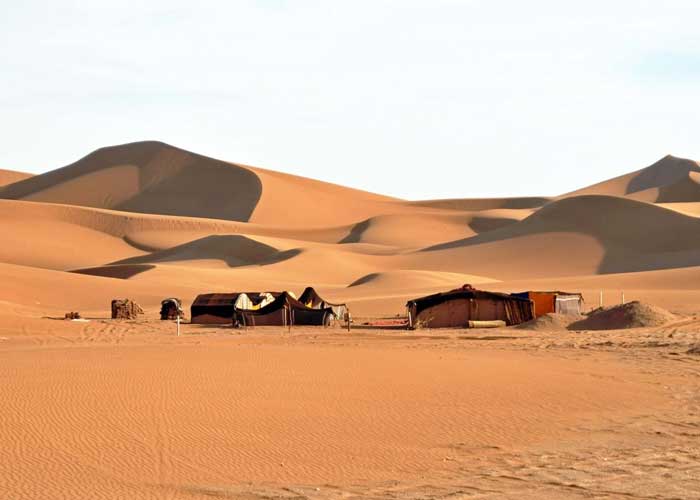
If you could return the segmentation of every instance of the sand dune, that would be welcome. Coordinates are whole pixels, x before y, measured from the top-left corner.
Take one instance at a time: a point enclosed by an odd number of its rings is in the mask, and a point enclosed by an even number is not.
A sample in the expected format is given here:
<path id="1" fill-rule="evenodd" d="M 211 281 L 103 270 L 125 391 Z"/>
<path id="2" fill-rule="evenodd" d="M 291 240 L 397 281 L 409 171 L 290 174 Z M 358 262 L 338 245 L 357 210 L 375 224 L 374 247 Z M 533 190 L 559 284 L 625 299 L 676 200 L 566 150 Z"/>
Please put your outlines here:
<path id="1" fill-rule="evenodd" d="M 662 188 L 685 182 L 691 172 L 700 172 L 700 167 L 696 161 L 676 157 L 668 155 L 655 163 L 645 168 L 568 193 L 565 197 L 595 194 L 596 195 L 625 196 L 634 196 L 643 201 L 657 201 L 658 191 Z M 668 199 L 664 201 L 700 201 L 697 197 L 693 200 L 681 199 Z M 685 194 L 685 190 L 681 188 L 681 193 Z"/>
<path id="2" fill-rule="evenodd" d="M 547 235 L 548 244 L 542 241 L 540 269 L 531 269 L 533 274 L 552 265 L 557 267 L 556 274 L 581 274 L 580 259 L 586 255 L 589 263 L 603 250 L 598 269 L 591 269 L 591 273 L 605 273 L 690 266 L 700 264 L 700 255 L 696 250 L 700 240 L 700 220 L 649 204 L 617 197 L 588 195 L 566 198 L 549 204 L 522 221 L 512 225 L 469 238 L 431 247 L 425 250 L 431 252 L 460 248 L 464 258 L 473 257 L 485 248 L 495 251 L 511 242 L 513 250 L 523 250 L 525 242 Z M 562 240 L 562 234 L 574 234 L 589 238 L 590 242 L 584 246 L 593 251 L 586 253 L 581 247 L 575 249 L 566 238 Z M 572 266 L 569 273 L 560 265 L 568 260 Z M 519 258 L 524 259 L 538 254 L 520 252 Z"/>
<path id="3" fill-rule="evenodd" d="M 361 277 L 349 284 L 348 287 L 360 287 L 368 285 L 381 283 L 383 286 L 392 288 L 399 290 L 403 288 L 408 289 L 418 289 L 432 287 L 439 287 L 451 289 L 456 288 L 466 283 L 488 283 L 497 281 L 487 277 L 445 272 L 437 272 L 410 270 L 402 270 L 400 271 L 392 271 L 377 273 L 372 273 Z"/>
<path id="4" fill-rule="evenodd" d="M 649 167 L 576 192 L 608 193 L 615 196 L 568 195 L 554 202 L 542 197 L 407 202 L 286 174 L 220 161 L 156 142 L 142 142 L 101 149 L 66 167 L 17 182 L 0 190 L 0 230 L 9 236 L 0 251 L 1 262 L 59 270 L 73 270 L 96 277 L 162 285 L 184 280 L 188 287 L 220 289 L 218 275 L 232 288 L 256 286 L 294 288 L 314 284 L 331 294 L 350 297 L 373 311 L 372 301 L 385 303 L 377 309 L 400 303 L 397 298 L 469 282 L 486 283 L 490 280 L 536 279 L 700 266 L 696 198 L 700 169 L 695 162 L 668 156 Z"/>
<path id="5" fill-rule="evenodd" d="M 309 227 L 353 222 L 364 217 L 383 212 L 395 199 L 313 180 L 225 162 L 193 153 L 160 142 L 148 141 L 100 149 L 66 167 L 19 182 L 0 190 L 0 198 L 67 204 L 145 213 L 199 217 L 240 221 L 251 221 L 266 224 Z M 285 204 L 289 209 L 279 210 Z"/>
<path id="6" fill-rule="evenodd" d="M 9 170 L 0 169 L 0 188 L 5 186 L 19 181 L 25 179 L 32 177 L 33 174 L 26 173 Z"/>
<path id="7" fill-rule="evenodd" d="M 142 142 L 100 149 L 70 165 L 5 187 L 0 193 L 5 198 L 60 203 L 147 213 L 194 216 L 248 221 L 260 198 L 262 186 L 257 176 L 248 169 L 198 155 L 158 142 Z"/>

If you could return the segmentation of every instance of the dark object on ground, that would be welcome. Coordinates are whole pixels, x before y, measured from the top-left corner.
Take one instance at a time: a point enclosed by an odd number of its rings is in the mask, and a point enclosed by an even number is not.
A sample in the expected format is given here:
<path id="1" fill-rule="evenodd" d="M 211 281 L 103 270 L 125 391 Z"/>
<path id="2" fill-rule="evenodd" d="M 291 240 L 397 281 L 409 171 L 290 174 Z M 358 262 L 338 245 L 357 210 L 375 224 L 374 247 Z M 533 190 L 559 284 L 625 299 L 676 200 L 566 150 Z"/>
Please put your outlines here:
<path id="1" fill-rule="evenodd" d="M 135 302 L 129 299 L 116 299 L 111 302 L 112 319 L 136 319 L 139 314 L 144 314 L 143 309 Z"/>
<path id="2" fill-rule="evenodd" d="M 696 344 L 686 351 L 686 354 L 696 355 L 700 355 L 700 344 Z"/>
<path id="3" fill-rule="evenodd" d="M 180 319 L 184 318 L 184 312 L 181 306 L 181 300 L 177 298 L 169 298 L 165 299 L 161 302 L 160 319 L 163 320 L 175 320 L 179 317 Z"/>
<path id="4" fill-rule="evenodd" d="M 67 312 L 69 313 L 65 313 L 64 319 L 69 320 L 77 319 L 81 319 L 80 313 L 78 312 Z"/>

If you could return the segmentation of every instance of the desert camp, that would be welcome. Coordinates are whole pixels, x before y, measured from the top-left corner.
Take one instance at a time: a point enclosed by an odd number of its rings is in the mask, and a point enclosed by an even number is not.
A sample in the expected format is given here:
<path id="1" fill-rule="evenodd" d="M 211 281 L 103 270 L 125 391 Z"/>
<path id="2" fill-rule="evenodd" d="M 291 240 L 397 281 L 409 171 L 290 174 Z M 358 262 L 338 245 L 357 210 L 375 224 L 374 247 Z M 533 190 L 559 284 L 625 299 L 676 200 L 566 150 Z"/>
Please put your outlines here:
<path id="1" fill-rule="evenodd" d="M 244 292 L 199 294 L 191 305 L 191 322 L 197 324 L 234 324 L 238 326 L 256 326 L 329 325 L 334 321 L 346 320 L 348 309 L 346 304 L 328 302 L 319 295 L 313 287 L 306 287 L 299 298 L 292 292 Z"/>
<path id="2" fill-rule="evenodd" d="M 411 0 L 407 1 L 7 1 L 2 3 L 0 197 L 0 500 L 700 500 L 700 1 Z"/>

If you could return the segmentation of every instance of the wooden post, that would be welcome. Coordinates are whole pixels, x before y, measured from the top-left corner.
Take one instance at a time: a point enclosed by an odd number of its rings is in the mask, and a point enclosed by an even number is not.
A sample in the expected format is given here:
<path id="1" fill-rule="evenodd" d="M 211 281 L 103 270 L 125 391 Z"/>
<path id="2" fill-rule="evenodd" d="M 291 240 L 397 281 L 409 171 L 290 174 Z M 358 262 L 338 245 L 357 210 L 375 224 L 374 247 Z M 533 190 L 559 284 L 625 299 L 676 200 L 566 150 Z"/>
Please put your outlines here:
<path id="1" fill-rule="evenodd" d="M 178 312 L 176 320 L 177 328 L 177 335 L 179 338 L 180 334 L 180 316 Z"/>
<path id="2" fill-rule="evenodd" d="M 625 302 L 625 298 L 624 291 L 622 291 L 621 294 L 621 304 L 624 304 Z"/>
<path id="3" fill-rule="evenodd" d="M 600 308 L 604 307 L 603 306 L 603 292 L 604 291 L 600 290 L 599 303 Z"/>

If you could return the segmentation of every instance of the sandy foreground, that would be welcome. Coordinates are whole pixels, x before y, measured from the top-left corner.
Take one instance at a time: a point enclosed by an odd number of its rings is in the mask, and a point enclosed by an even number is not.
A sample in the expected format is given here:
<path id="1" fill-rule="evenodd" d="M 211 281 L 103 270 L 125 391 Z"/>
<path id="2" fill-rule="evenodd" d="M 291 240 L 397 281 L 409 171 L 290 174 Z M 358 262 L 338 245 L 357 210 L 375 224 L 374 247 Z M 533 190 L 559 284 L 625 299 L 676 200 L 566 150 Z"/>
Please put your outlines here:
<path id="1" fill-rule="evenodd" d="M 700 357 L 686 352 L 700 340 L 700 321 L 692 319 L 654 330 L 554 333 L 505 330 L 445 330 L 423 333 L 358 328 L 349 334 L 340 329 L 296 328 L 291 333 L 273 327 L 243 330 L 184 324 L 179 338 L 172 322 L 92 320 L 87 322 L 13 318 L 0 327 L 0 498 L 356 498 L 700 498 Z"/>

